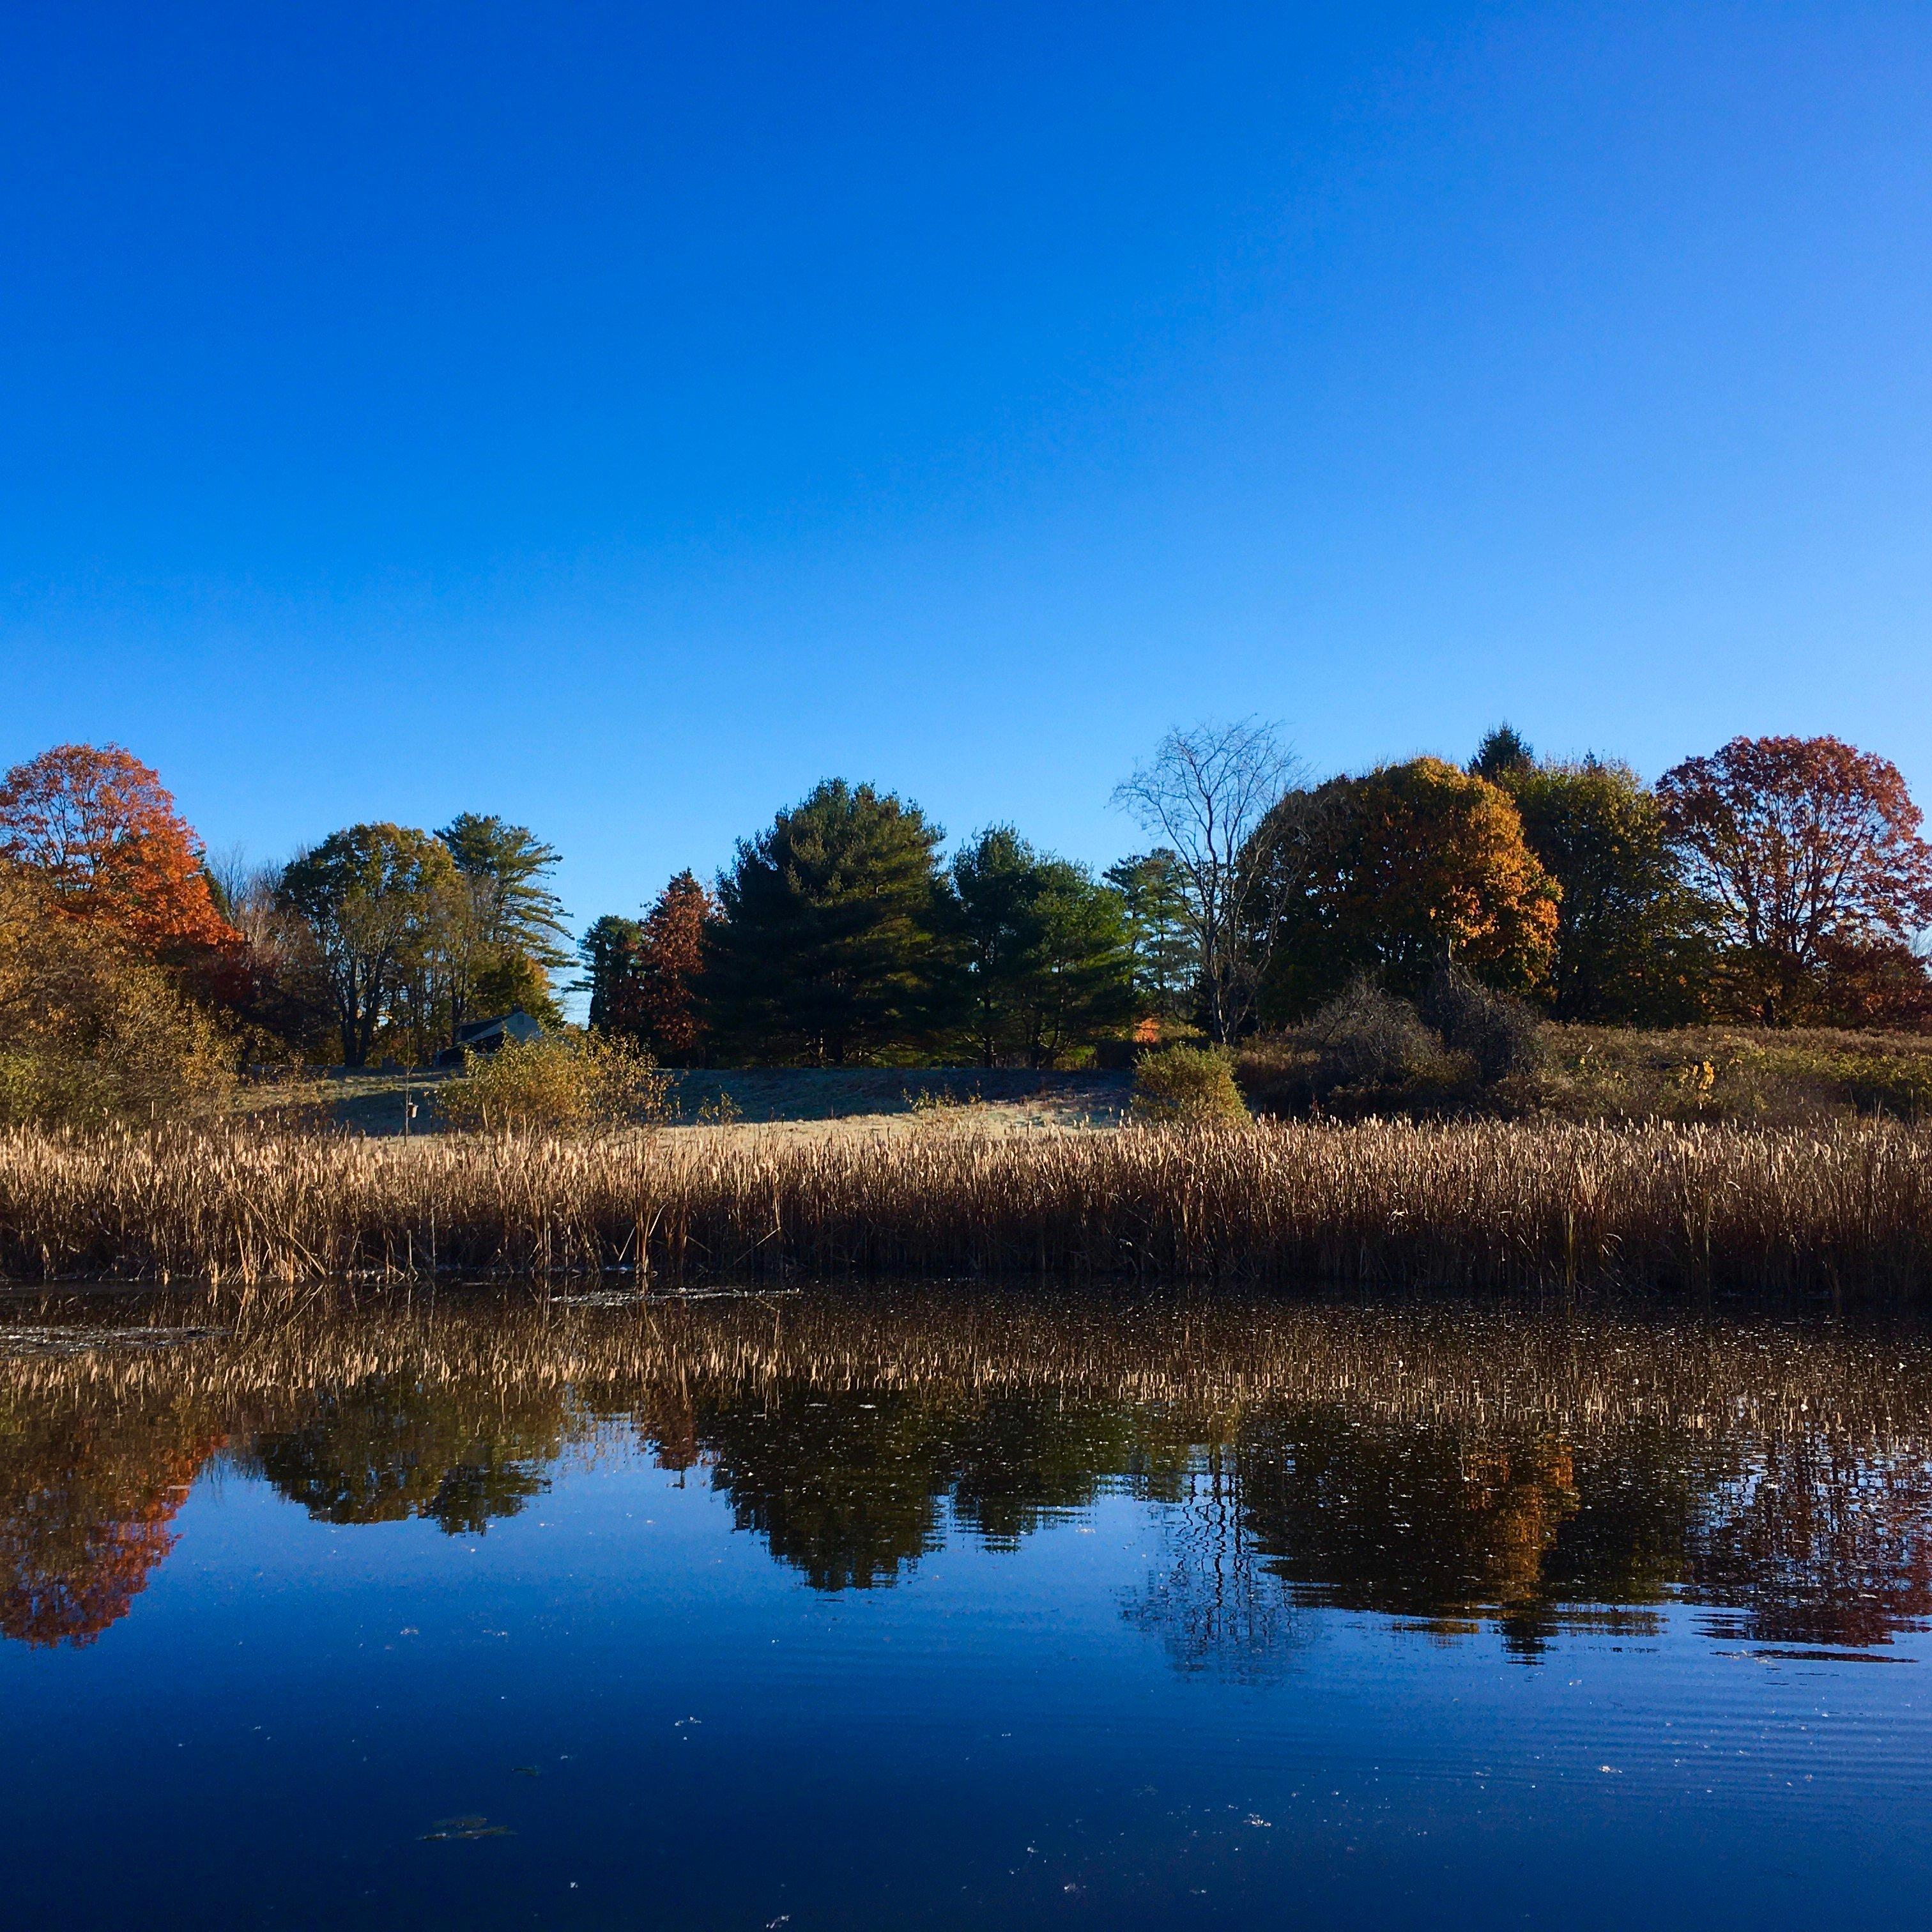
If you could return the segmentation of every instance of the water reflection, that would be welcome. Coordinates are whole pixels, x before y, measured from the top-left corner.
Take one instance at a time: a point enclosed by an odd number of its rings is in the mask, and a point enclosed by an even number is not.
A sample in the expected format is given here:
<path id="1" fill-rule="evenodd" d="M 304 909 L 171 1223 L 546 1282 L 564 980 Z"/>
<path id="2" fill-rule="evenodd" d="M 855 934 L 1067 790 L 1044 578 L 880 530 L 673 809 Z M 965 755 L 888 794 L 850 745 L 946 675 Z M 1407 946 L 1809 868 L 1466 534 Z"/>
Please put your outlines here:
<path id="1" fill-rule="evenodd" d="M 1703 1605 L 1718 1630 L 1753 1643 L 1873 1646 L 1932 1617 L 1932 1348 L 1917 1335 L 1467 1308 L 1381 1307 L 824 1292 L 786 1301 L 571 1310 L 519 1296 L 424 1309 L 344 1304 L 292 1314 L 266 1304 L 227 1311 L 226 1329 L 164 1349 L 116 1347 L 114 1330 L 153 1312 L 44 1310 L 46 1322 L 95 1324 L 99 1346 L 36 1350 L 26 1322 L 0 1366 L 0 1632 L 32 1645 L 88 1642 L 124 1616 L 172 1545 L 172 1516 L 210 1458 L 266 1483 L 318 1520 L 352 1526 L 426 1519 L 452 1535 L 479 1536 L 544 1491 L 559 1459 L 633 1444 L 722 1493 L 737 1524 L 816 1591 L 873 1590 L 903 1581 L 949 1537 L 1008 1552 L 1111 1492 L 1137 1498 L 1156 1520 L 1159 1554 L 1121 1611 L 1183 1670 L 1262 1678 L 1292 1668 L 1305 1607 L 1370 1612 L 1450 1636 L 1489 1627 L 1527 1660 L 1564 1628 L 1645 1628 L 1672 1599 Z"/>
<path id="2" fill-rule="evenodd" d="M 221 1427 L 198 1404 L 158 1391 L 138 1391 L 124 1399 L 88 1400 L 85 1391 L 57 1390 L 0 1402 L 0 1634 L 34 1645 L 86 1645 L 122 1617 L 175 1543 L 170 1525 L 196 1476 L 224 1438 Z"/>
<path id="3" fill-rule="evenodd" d="M 449 1534 L 482 1533 L 491 1520 L 516 1515 L 526 1500 L 549 1487 L 543 1468 L 562 1451 L 565 1431 L 553 1400 L 520 1402 L 513 1388 L 496 1392 L 442 1388 L 419 1378 L 374 1375 L 344 1389 L 314 1391 L 312 1413 L 296 1427 L 259 1434 L 244 1462 L 316 1520 L 340 1524 L 385 1522 L 418 1516 L 435 1521 Z"/>

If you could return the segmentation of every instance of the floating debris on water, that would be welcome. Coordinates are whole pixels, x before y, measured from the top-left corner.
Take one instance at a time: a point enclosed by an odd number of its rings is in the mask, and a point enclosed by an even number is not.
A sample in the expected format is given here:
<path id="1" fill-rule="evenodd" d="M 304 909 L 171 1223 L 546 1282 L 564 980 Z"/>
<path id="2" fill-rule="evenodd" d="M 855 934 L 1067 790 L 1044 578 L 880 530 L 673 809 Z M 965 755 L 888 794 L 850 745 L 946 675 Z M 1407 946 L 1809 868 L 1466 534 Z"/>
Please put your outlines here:
<path id="1" fill-rule="evenodd" d="M 439 1821 L 419 1838 L 421 1842 L 466 1841 L 514 1834 L 508 1827 L 490 1824 L 484 1816 L 464 1816 Z"/>

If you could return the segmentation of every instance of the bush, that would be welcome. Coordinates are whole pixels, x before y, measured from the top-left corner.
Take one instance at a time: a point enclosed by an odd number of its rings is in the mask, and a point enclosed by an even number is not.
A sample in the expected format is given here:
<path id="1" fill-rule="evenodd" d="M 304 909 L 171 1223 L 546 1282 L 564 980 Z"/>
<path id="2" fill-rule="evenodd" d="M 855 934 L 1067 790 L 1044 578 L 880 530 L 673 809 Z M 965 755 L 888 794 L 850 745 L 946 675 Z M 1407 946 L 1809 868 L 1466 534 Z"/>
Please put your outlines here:
<path id="1" fill-rule="evenodd" d="M 182 1119 L 219 1111 L 234 1084 L 232 1044 L 220 1027 L 180 992 L 166 971 L 140 960 L 111 932 L 58 912 L 10 873 L 0 874 L 0 1123 L 88 1126 Z"/>
<path id="2" fill-rule="evenodd" d="M 507 1040 L 493 1054 L 468 1056 L 464 1075 L 445 1088 L 439 1096 L 439 1110 L 446 1125 L 458 1130 L 580 1133 L 662 1124 L 669 1117 L 670 1080 L 650 1056 L 628 1039 L 595 1035 L 549 1036 L 526 1042 Z"/>
<path id="3" fill-rule="evenodd" d="M 1542 1024 L 1537 1015 L 1523 1001 L 1487 987 L 1453 964 L 1437 974 L 1425 995 L 1424 1012 L 1451 1051 L 1468 1055 L 1474 1063 L 1479 1078 L 1486 1086 L 1510 1076 L 1534 1073 L 1543 1063 Z"/>
<path id="4" fill-rule="evenodd" d="M 1176 1045 L 1143 1057 L 1136 1067 L 1132 1100 L 1133 1113 L 1145 1120 L 1174 1124 L 1200 1125 L 1246 1120 L 1248 1112 L 1233 1076 L 1232 1060 L 1225 1049 Z"/>
<path id="5" fill-rule="evenodd" d="M 1396 1088 L 1440 1073 L 1442 1056 L 1438 1043 L 1410 1003 L 1392 996 L 1368 980 L 1359 980 L 1316 1013 L 1304 1030 L 1317 1053 L 1314 1084 L 1322 1093 L 1341 1087 Z"/>

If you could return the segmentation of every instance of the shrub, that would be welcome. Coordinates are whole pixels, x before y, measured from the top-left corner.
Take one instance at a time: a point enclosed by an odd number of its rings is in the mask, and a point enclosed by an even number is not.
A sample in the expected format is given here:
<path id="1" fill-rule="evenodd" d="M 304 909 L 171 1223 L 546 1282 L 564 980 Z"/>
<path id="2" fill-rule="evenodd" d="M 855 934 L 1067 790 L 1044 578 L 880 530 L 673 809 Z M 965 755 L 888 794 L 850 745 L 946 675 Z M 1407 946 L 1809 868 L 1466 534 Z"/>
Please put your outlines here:
<path id="1" fill-rule="evenodd" d="M 1396 1088 L 1440 1072 L 1442 1057 L 1438 1046 L 1413 1006 L 1362 979 L 1322 1009 L 1308 1024 L 1305 1032 L 1318 1052 L 1314 1082 L 1318 1092 L 1341 1087 Z"/>
<path id="2" fill-rule="evenodd" d="M 1542 1026 L 1536 1014 L 1523 1001 L 1486 986 L 1453 963 L 1436 976 L 1424 998 L 1424 1012 L 1451 1051 L 1468 1055 L 1474 1063 L 1479 1078 L 1486 1086 L 1508 1076 L 1535 1072 L 1543 1063 Z"/>
<path id="3" fill-rule="evenodd" d="M 670 1081 L 650 1056 L 628 1039 L 594 1035 L 548 1036 L 528 1042 L 508 1040 L 488 1058 L 470 1055 L 464 1076 L 445 1088 L 439 1097 L 439 1109 L 446 1124 L 460 1131 L 524 1131 L 542 1130 L 566 1134 L 616 1130 L 629 1125 L 659 1125 L 668 1117 Z"/>
<path id="4" fill-rule="evenodd" d="M 1233 1076 L 1232 1060 L 1225 1049 L 1175 1045 L 1142 1058 L 1136 1068 L 1132 1100 L 1133 1113 L 1144 1120 L 1175 1124 L 1199 1125 L 1246 1120 L 1248 1112 Z"/>
<path id="5" fill-rule="evenodd" d="M 62 913 L 10 870 L 0 871 L 0 1122 L 88 1126 L 181 1119 L 218 1112 L 233 1084 L 232 1043 L 219 1026 L 179 992 L 169 973 L 139 959 L 116 934 Z"/>

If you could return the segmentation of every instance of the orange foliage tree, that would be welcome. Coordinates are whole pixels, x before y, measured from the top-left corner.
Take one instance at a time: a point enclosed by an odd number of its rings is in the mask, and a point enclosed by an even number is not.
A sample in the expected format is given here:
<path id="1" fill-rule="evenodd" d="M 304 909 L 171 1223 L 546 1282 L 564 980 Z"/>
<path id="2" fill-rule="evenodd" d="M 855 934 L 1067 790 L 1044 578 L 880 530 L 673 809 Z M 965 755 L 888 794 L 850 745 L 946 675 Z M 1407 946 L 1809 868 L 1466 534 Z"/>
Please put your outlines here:
<path id="1" fill-rule="evenodd" d="M 1834 1006 L 1834 988 L 1874 988 L 1904 975 L 1906 992 L 1922 1004 L 1925 976 L 1910 950 L 1915 935 L 1932 921 L 1932 849 L 1918 833 L 1922 816 L 1892 762 L 1830 736 L 1736 738 L 1712 755 L 1688 759 L 1664 775 L 1656 788 L 1689 882 L 1706 899 L 1741 992 L 1774 1019 L 1780 1007 Z M 1881 1017 L 1877 1010 L 1848 1011 L 1818 1017 Z"/>
<path id="2" fill-rule="evenodd" d="M 1283 909 L 1264 1001 L 1270 1018 L 1292 1018 L 1309 1012 L 1363 974 L 1402 994 L 1416 993 L 1451 961 L 1492 985 L 1527 992 L 1546 980 L 1555 944 L 1560 891 L 1528 846 L 1516 805 L 1496 784 L 1436 758 L 1421 758 L 1290 794 L 1274 809 L 1270 861 L 1287 874 L 1276 900 Z"/>
<path id="3" fill-rule="evenodd" d="M 688 869 L 670 880 L 642 923 L 636 955 L 636 1000 L 643 1036 L 660 1058 L 676 1064 L 691 1064 L 698 1054 L 704 1032 L 698 1002 L 697 981 L 704 968 L 703 940 L 706 924 L 715 911 L 710 895 Z"/>
<path id="4" fill-rule="evenodd" d="M 699 998 L 705 930 L 716 914 L 712 896 L 688 869 L 670 880 L 642 921 L 605 914 L 594 922 L 579 946 L 588 975 L 576 988 L 591 993 L 590 1022 L 594 1030 L 632 1037 L 659 1058 L 676 1066 L 695 1064 L 701 1054 L 705 1029 Z"/>
<path id="5" fill-rule="evenodd" d="M 107 928 L 151 957 L 178 956 L 185 951 L 236 947 L 242 938 L 220 914 L 211 896 L 200 844 L 155 772 L 118 747 L 66 744 L 11 769 L 0 784 L 0 854 L 27 871 L 60 911 Z"/>

